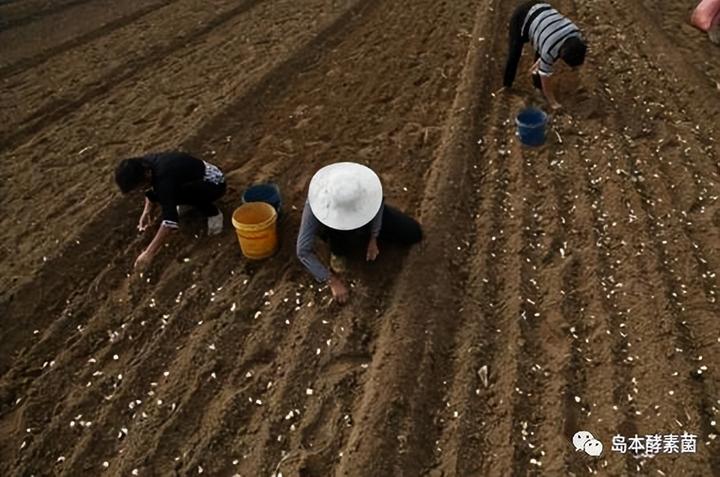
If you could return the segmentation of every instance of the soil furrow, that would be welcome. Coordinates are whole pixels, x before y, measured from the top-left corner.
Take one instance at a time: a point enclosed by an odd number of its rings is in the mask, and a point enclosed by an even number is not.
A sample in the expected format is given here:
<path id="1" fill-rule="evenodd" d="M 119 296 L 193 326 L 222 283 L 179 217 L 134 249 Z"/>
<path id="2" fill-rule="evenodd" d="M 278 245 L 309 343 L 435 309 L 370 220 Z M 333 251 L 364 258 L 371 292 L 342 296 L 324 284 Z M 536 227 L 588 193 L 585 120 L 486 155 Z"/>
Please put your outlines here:
<path id="1" fill-rule="evenodd" d="M 443 415 L 444 424 L 439 446 L 448 450 L 441 455 L 439 467 L 448 475 L 479 475 L 492 459 L 492 445 L 488 436 L 487 427 L 493 418 L 492 400 L 496 394 L 496 381 L 504 374 L 499 351 L 507 346 L 497 328 L 499 316 L 496 308 L 501 304 L 498 295 L 503 283 L 500 274 L 499 257 L 504 255 L 506 237 L 502 229 L 503 208 L 507 208 L 507 192 L 508 180 L 507 161 L 494 161 L 493 154 L 497 139 L 492 128 L 488 132 L 481 124 L 495 124 L 497 119 L 505 116 L 508 110 L 496 99 L 491 110 L 484 117 L 475 133 L 479 144 L 472 146 L 472 169 L 468 171 L 471 179 L 467 194 L 473 194 L 476 205 L 467 211 L 475 225 L 473 241 L 464 244 L 470 257 L 468 264 L 470 270 L 466 287 L 474 292 L 466 296 L 462 303 L 461 313 L 464 317 L 463 333 L 456 333 L 452 386 L 446 397 L 447 407 Z M 487 230 L 500 231 L 499 235 L 491 240 L 478 240 Z M 494 42 L 498 35 L 493 34 Z"/>
<path id="2" fill-rule="evenodd" d="M 540 406 L 540 401 L 546 392 L 544 383 L 549 374 L 546 368 L 547 364 L 543 356 L 537 330 L 545 318 L 539 311 L 540 299 L 537 282 L 534 278 L 538 260 L 535 252 L 539 239 L 535 208 L 538 199 L 534 195 L 537 189 L 537 183 L 532 184 L 530 178 L 533 174 L 531 162 L 525 154 L 520 157 L 509 156 L 508 160 L 519 163 L 516 179 L 519 185 L 512 208 L 519 219 L 518 228 L 508 227 L 517 242 L 510 241 L 510 251 L 517 262 L 511 266 L 511 281 L 517 282 L 517 287 L 507 301 L 511 303 L 508 315 L 510 328 L 515 339 L 516 370 L 511 418 L 514 424 L 512 432 L 514 444 L 513 463 L 513 474 L 519 475 L 533 468 L 543 452 L 543 445 L 539 439 L 539 430 L 545 418 L 545 409 Z M 528 197 L 525 191 L 532 191 Z"/>
<path id="3" fill-rule="evenodd" d="M 643 323 L 656 317 L 651 310 L 656 309 L 666 312 L 668 306 L 662 303 L 656 308 L 653 303 L 656 299 L 653 294 L 654 290 L 650 289 L 644 293 L 640 292 L 641 302 L 634 306 L 633 317 L 628 328 L 629 336 L 637 336 L 637 342 L 646 342 L 645 348 L 652 348 L 658 339 L 662 340 L 665 334 L 654 337 L 648 331 L 655 331 L 656 327 L 649 329 L 638 320 L 644 315 Z M 611 154 L 619 156 L 620 168 L 616 166 L 611 168 L 609 179 L 605 177 L 605 182 L 617 183 L 618 171 L 623 170 L 631 171 L 633 180 L 624 179 L 625 183 L 631 184 L 630 190 L 638 188 L 632 184 L 642 184 L 643 177 L 647 178 L 660 177 L 647 169 L 641 174 L 637 171 L 643 169 L 629 158 L 638 153 L 631 140 L 626 144 L 609 144 Z M 648 362 L 642 358 L 638 363 L 639 356 L 635 356 L 635 365 L 639 372 L 637 384 L 633 378 L 635 393 L 639 387 L 642 391 L 649 386 L 655 387 L 663 383 L 663 388 L 672 387 L 670 374 L 672 369 L 672 365 L 667 366 L 663 372 L 657 368 L 655 362 Z M 658 196 L 657 191 L 647 194 L 642 194 L 639 201 L 631 200 L 632 205 L 625 201 L 626 212 L 630 217 L 630 222 L 632 222 L 636 210 L 642 210 L 648 218 L 649 235 L 654 239 L 656 246 L 650 249 L 657 249 L 657 233 L 663 232 L 653 228 L 652 223 L 659 214 L 649 209 L 648 198 Z M 629 116 L 627 110 L 621 110 L 615 105 L 626 104 L 631 104 L 638 98 L 624 98 L 620 95 L 619 101 L 613 101 L 611 107 L 618 108 L 617 117 L 622 118 L 618 125 L 612 128 L 627 131 L 637 127 L 637 123 L 642 123 L 636 119 L 634 123 L 629 122 L 624 123 Z M 636 397 L 640 407 L 635 411 L 639 414 L 655 413 L 656 417 L 649 417 L 656 425 L 662 411 L 658 411 L 659 406 L 655 406 L 653 411 L 648 404 L 655 404 L 655 396 L 649 396 L 645 392 Z M 659 281 L 664 282 L 668 274 L 673 272 L 666 265 L 667 261 L 658 261 Z M 640 276 L 648 276 L 642 258 L 636 258 L 641 254 L 636 254 L 634 260 L 636 264 L 635 268 L 640 272 Z M 635 233 L 622 233 L 633 242 L 633 248 L 643 251 L 643 242 L 636 242 L 637 232 Z M 663 468 L 668 468 L 658 462 L 651 461 L 647 466 L 640 462 L 648 472 L 658 464 Z M 614 204 L 610 203 L 610 210 L 622 210 L 624 206 L 620 203 Z M 608 85 L 613 90 L 620 92 L 623 88 L 613 85 Z M 647 429 L 646 432 L 663 432 L 656 429 Z M 629 141 L 627 134 L 617 137 L 622 140 L 624 138 Z M 661 348 L 654 352 L 650 352 L 650 356 L 657 355 Z M 622 164 L 627 156 L 629 165 Z M 660 418 L 664 421 L 668 420 L 670 416 Z M 619 194 L 610 194 L 609 197 L 617 197 Z M 621 225 L 626 220 L 617 220 Z M 623 283 L 628 283 L 628 279 L 622 279 Z M 681 406 L 676 410 L 682 414 Z M 641 301 L 648 301 L 649 303 L 643 305 Z M 608 219 L 614 224 L 616 219 Z M 641 115 L 639 110 L 634 114 Z M 638 337 L 647 334 L 642 339 Z M 677 252 L 672 255 L 677 257 Z M 641 134 L 647 134 L 643 130 Z M 647 241 L 653 243 L 652 239 Z M 651 312 L 645 315 L 647 311 Z M 628 150 L 624 150 L 626 146 Z"/>
<path id="4" fill-rule="evenodd" d="M 597 176 L 596 166 L 587 157 L 584 152 L 591 149 L 590 141 L 584 137 L 579 142 L 581 150 L 579 159 L 585 163 L 585 188 L 593 219 L 593 236 L 595 243 L 595 260 L 598 267 L 596 273 L 602 310 L 600 319 L 605 320 L 605 328 L 611 332 L 611 359 L 614 368 L 615 384 L 612 388 L 613 401 L 621 414 L 620 426 L 613 430 L 621 435 L 634 435 L 638 431 L 635 417 L 637 409 L 632 399 L 632 381 L 633 367 L 628 335 L 623 331 L 627 318 L 627 307 L 618 305 L 616 284 L 620 282 L 614 278 L 618 272 L 617 265 L 612 258 L 612 251 L 622 239 L 610 233 L 609 227 L 613 222 L 608 220 L 603 197 L 608 194 L 602 188 L 603 178 Z M 627 456 L 626 464 L 632 467 L 631 457 Z"/>
<path id="5" fill-rule="evenodd" d="M 140 0 L 113 4 L 111 0 L 0 0 L 0 124 L 2 202 L 8 212 L 0 217 L 0 323 L 0 475 L 197 475 L 349 476 L 552 475 L 720 475 L 718 452 L 720 313 L 720 166 L 715 118 L 720 114 L 714 44 L 686 22 L 693 5 L 669 1 L 557 0 L 553 4 L 580 26 L 590 46 L 586 64 L 575 73 L 557 61 L 560 111 L 552 111 L 544 147 L 526 149 L 515 135 L 515 115 L 527 105 L 550 109 L 527 75 L 534 56 L 526 44 L 514 88 L 501 90 L 509 18 L 518 2 L 331 0 Z M 421 220 L 426 239 L 406 252 L 381 243 L 379 261 L 349 260 L 350 301 L 341 308 L 296 260 L 294 247 L 309 180 L 319 167 L 339 160 L 363 163 L 379 173 L 386 202 Z M 168 149 L 184 149 L 224 169 L 229 188 L 220 204 L 228 231 L 208 240 L 203 219 L 192 213 L 142 277 L 131 272 L 134 259 L 153 236 L 135 232 L 142 196 L 120 198 L 110 177 L 119 158 Z M 259 263 L 243 260 L 229 217 L 248 185 L 277 183 L 282 193 L 278 254 Z M 695 452 L 620 453 L 613 438 L 685 433 L 698 435 Z M 590 431 L 605 447 L 599 458 L 573 448 L 572 437 L 578 431 Z M 327 245 L 318 240 L 318 257 L 326 259 Z"/>
<path id="6" fill-rule="evenodd" d="M 663 315 L 670 314 L 671 320 L 667 334 L 674 337 L 675 352 L 682 354 L 681 360 L 686 363 L 680 379 L 694 396 L 692 403 L 682 401 L 677 407 L 677 413 L 687 426 L 681 429 L 699 434 L 700 440 L 718 431 L 711 422 L 716 411 L 712 397 L 718 392 L 708 379 L 697 361 L 702 358 L 697 343 L 707 341 L 707 337 L 695 335 L 692 328 L 710 331 L 709 336 L 716 336 L 718 331 L 711 316 L 718 314 L 715 306 L 716 290 L 714 274 L 708 266 L 708 260 L 703 257 L 703 250 L 714 251 L 716 247 L 704 243 L 693 234 L 695 228 L 681 208 L 682 219 L 672 205 L 683 207 L 689 202 L 682 196 L 680 185 L 684 182 L 673 182 L 682 177 L 684 168 L 696 184 L 700 177 L 708 177 L 707 172 L 700 170 L 702 164 L 688 159 L 690 148 L 684 149 L 680 160 L 670 151 L 664 151 L 665 158 L 659 156 L 655 162 L 662 174 L 654 173 L 648 164 L 634 158 L 639 149 L 625 135 L 626 147 L 632 148 L 632 152 L 626 155 L 627 169 L 638 175 L 631 181 L 639 200 L 638 208 L 644 210 L 651 249 L 658 267 L 662 272 L 661 282 L 665 292 L 657 298 L 665 303 L 662 307 Z M 705 313 L 700 309 L 689 315 L 685 301 L 696 299 L 703 293 L 714 313 Z M 718 461 L 711 458 L 709 462 L 713 473 L 718 473 Z M 649 76 L 659 82 L 665 79 L 664 73 Z M 641 151 L 640 156 L 655 156 L 657 151 Z M 685 111 L 679 103 L 672 109 L 684 115 Z M 715 363 L 711 359 L 709 373 L 714 373 Z M 699 194 L 701 202 L 707 190 L 701 185 L 704 194 Z M 685 164 L 679 169 L 673 165 L 679 162 Z M 688 251 L 695 263 L 688 263 Z M 674 101 L 669 101 L 664 108 L 672 107 Z M 617 114 L 621 125 L 625 116 Z M 712 189 L 716 183 L 710 181 L 707 186 Z M 707 164 L 711 171 L 716 166 Z M 702 221 L 702 217 L 698 217 L 695 221 Z M 697 150 L 703 151 L 702 144 Z M 689 407 L 695 408 L 689 413 Z"/>
<path id="7" fill-rule="evenodd" d="M 416 475 L 432 464 L 432 456 L 440 452 L 432 443 L 438 431 L 430 420 L 429 410 L 441 406 L 444 389 L 427 386 L 448 373 L 442 363 L 451 359 L 446 343 L 451 343 L 460 319 L 454 317 L 459 304 L 442 290 L 449 286 L 431 287 L 422 299 L 407 293 L 408 280 L 431 283 L 440 271 L 428 267 L 420 257 L 427 254 L 446 257 L 447 262 L 437 262 L 437 266 L 445 267 L 446 263 L 456 269 L 459 258 L 449 256 L 447 249 L 456 249 L 446 243 L 458 243 L 429 219 L 446 205 L 457 214 L 465 209 L 452 205 L 451 195 L 467 187 L 467 145 L 472 141 L 478 105 L 477 91 L 487 91 L 489 83 L 478 83 L 479 66 L 475 44 L 468 52 L 465 71 L 445 130 L 446 137 L 434 161 L 426 190 L 442 191 L 431 201 L 424 200 L 421 209 L 421 222 L 429 224 L 424 245 L 410 254 L 398 281 L 395 300 L 387 312 L 362 399 L 355 413 L 357 422 L 365 423 L 361 428 L 355 427 L 350 435 L 337 471 L 354 474 L 360 471 L 381 474 L 403 472 Z M 414 394 L 428 403 L 420 406 L 414 405 L 418 400 L 396 393 L 411 381 Z M 489 28 L 479 12 L 474 34 Z M 461 229 L 456 231 L 455 237 L 465 237 L 468 231 Z M 428 320 L 434 316 L 446 317 L 443 323 Z M 444 215 L 441 220 L 447 224 L 452 218 Z M 438 316 L 429 310 L 437 310 Z M 379 376 L 378 369 L 384 369 Z"/>
<path id="8" fill-rule="evenodd" d="M 88 163 L 92 163 L 94 167 L 101 167 L 100 172 L 104 174 L 110 174 L 111 169 L 106 158 L 109 152 L 124 154 L 119 150 L 124 148 L 121 142 L 118 146 L 103 146 L 111 151 L 104 151 L 91 152 L 81 161 L 75 160 L 74 153 L 68 152 L 63 156 L 59 157 L 53 151 L 52 141 L 47 145 L 49 149 L 44 157 L 44 162 L 49 163 L 64 162 L 75 171 L 68 170 L 66 175 L 57 175 L 45 177 L 45 185 L 30 195 L 39 197 L 43 195 L 53 194 L 71 177 L 75 178 L 71 182 L 83 181 L 82 177 L 92 176 L 97 178 L 97 171 L 93 173 L 93 168 L 88 169 Z M 52 209 L 54 203 L 60 209 L 65 209 L 63 202 L 49 201 L 48 206 L 38 211 L 28 210 L 24 205 L 28 203 L 23 201 L 22 213 L 16 217 L 25 221 L 28 228 L 35 230 L 40 226 L 52 237 L 46 237 L 45 243 L 51 240 L 57 240 L 57 235 L 61 236 L 68 231 L 46 228 L 55 221 L 61 218 L 64 211 L 53 214 Z M 86 216 L 95 211 L 94 207 L 88 207 L 88 205 L 97 204 L 101 205 L 110 202 L 109 210 L 118 209 L 118 214 L 122 208 L 127 209 L 127 202 L 120 203 L 116 200 L 111 200 L 104 185 L 100 187 L 95 187 L 85 190 L 84 207 L 79 210 L 78 218 L 85 216 L 86 222 L 94 223 L 97 218 L 98 226 L 102 227 L 101 223 L 103 219 L 101 215 L 92 218 Z M 25 269 L 33 269 L 28 261 L 32 258 L 27 255 L 35 255 L 35 261 L 39 258 L 38 253 L 50 255 L 55 253 L 46 246 L 44 251 L 40 251 L 43 245 L 34 246 L 29 242 L 17 243 L 11 250 L 13 259 L 9 264 Z M 140 96 L 134 95 L 132 85 L 127 85 L 127 87 L 114 92 L 108 100 L 111 103 L 122 102 L 120 103 L 131 102 L 121 107 L 127 109 L 127 114 L 134 109 L 132 102 L 139 100 Z M 186 123 L 171 126 L 168 133 L 174 135 L 189 133 L 192 123 L 202 119 L 204 115 L 212 113 L 212 108 L 208 108 L 207 113 L 198 113 L 185 119 Z M 273 63 L 267 64 L 264 59 L 251 57 L 246 60 L 255 68 L 255 73 L 262 75 L 265 71 L 263 66 L 268 70 L 272 68 Z M 181 99 L 175 99 L 173 103 L 178 105 L 181 109 L 193 104 L 201 99 L 201 94 L 213 94 L 211 90 L 209 93 L 200 93 L 194 98 L 186 95 Z M 107 231 L 101 228 L 90 235 L 98 238 L 81 243 L 92 243 L 99 242 L 107 244 L 112 234 L 106 234 Z M 230 157 L 210 159 L 227 169 L 231 168 L 233 163 L 238 158 Z M 102 126 L 96 140 L 105 141 L 110 140 L 114 132 Z M 13 172 L 17 179 L 33 172 L 24 168 Z M 328 26 L 322 23 L 336 19 L 334 16 L 322 16 L 318 21 L 319 27 Z M 200 81 L 183 74 L 175 83 L 185 80 L 196 83 Z M 43 221 L 32 220 L 36 214 L 51 214 Z M 176 72 L 172 74 L 181 74 L 184 67 L 177 71 L 177 67 L 170 67 L 175 63 L 168 63 L 166 67 Z M 14 153 L 15 157 L 23 157 L 30 152 L 27 148 L 22 151 Z M 77 126 L 78 121 L 82 121 L 82 117 L 78 117 L 68 122 L 68 126 Z M 113 253 L 112 247 L 101 247 L 102 252 L 108 254 Z M 241 84 L 252 79 L 252 74 L 246 79 L 240 77 L 236 80 Z M 13 195 L 21 193 L 28 197 L 27 191 L 15 190 Z M 288 47 L 285 54 L 289 55 L 293 54 L 293 49 Z M 254 35 L 255 31 L 251 29 L 246 31 L 247 35 Z M 310 35 L 311 31 L 302 30 L 302 35 Z M 278 61 L 282 61 L 283 57 L 276 54 L 273 58 L 278 58 Z M 235 186 L 231 181 L 230 186 L 230 193 Z M 72 263 L 71 257 L 66 257 L 66 262 Z M 261 30 L 262 23 L 253 27 Z M 233 41 L 225 40 L 228 45 L 232 45 Z M 108 214 L 104 220 L 111 222 Z M 90 147 L 94 151 L 97 142 Z M 93 263 L 102 263 L 102 258 Z M 76 134 L 71 129 L 68 134 Z M 261 6 L 258 10 L 267 10 Z M 84 114 L 92 114 L 92 111 L 88 111 Z M 147 134 L 153 134 L 148 129 Z M 171 112 L 166 113 L 172 117 Z M 51 185 L 46 181 L 52 181 Z M 99 104 L 98 109 L 103 107 Z M 156 121 L 155 115 L 151 114 Z M 335 13 L 331 11 L 328 15 Z M 128 154 L 129 150 L 123 153 Z"/>
<path id="9" fill-rule="evenodd" d="M 586 428 L 586 417 L 597 396 L 593 396 L 588 387 L 590 373 L 587 369 L 592 361 L 587 355 L 593 356 L 590 343 L 592 326 L 586 323 L 586 312 L 590 300 L 585 291 L 582 245 L 583 237 L 577 230 L 577 223 L 574 184 L 568 173 L 568 162 L 570 158 L 566 150 L 569 145 L 555 145 L 559 149 L 554 156 L 545 157 L 542 163 L 545 167 L 544 175 L 547 183 L 551 185 L 555 199 L 554 208 L 554 230 L 547 254 L 543 261 L 546 268 L 551 261 L 557 261 L 559 256 L 562 264 L 556 268 L 550 268 L 553 272 L 551 276 L 541 281 L 545 286 L 546 280 L 557 282 L 555 289 L 548 287 L 548 293 L 558 294 L 559 308 L 556 301 L 551 302 L 550 309 L 556 308 L 558 326 L 566 336 L 565 361 L 563 368 L 564 387 L 562 391 L 564 411 L 563 420 L 563 436 L 565 443 L 572 442 L 572 436 L 577 432 Z M 583 462 L 569 445 L 564 455 L 565 471 L 578 475 L 589 469 L 597 469 L 593 462 Z M 553 210 L 545 213 L 552 216 Z M 580 398 L 582 402 L 577 402 L 576 397 Z"/>
<path id="10" fill-rule="evenodd" d="M 201 27 L 179 37 L 168 45 L 152 49 L 143 57 L 121 65 L 109 71 L 104 77 L 97 81 L 97 85 L 88 87 L 76 98 L 57 100 L 43 106 L 24 120 L 25 125 L 10 132 L 5 132 L 5 137 L 0 144 L 0 153 L 17 146 L 29 138 L 73 112 L 92 102 L 111 91 L 117 84 L 132 80 L 137 75 L 153 65 L 158 59 L 170 56 L 180 49 L 187 48 L 189 37 L 193 43 L 201 41 L 216 29 L 266 0 L 246 0 L 236 6 L 218 15 Z"/>
<path id="11" fill-rule="evenodd" d="M 70 50 L 80 47 L 112 33 L 117 30 L 133 24 L 144 17 L 173 3 L 176 0 L 165 0 L 152 4 L 104 24 L 100 27 L 53 46 L 33 56 L 21 59 L 12 63 L 0 67 L 0 79 L 4 79 L 19 73 L 33 68 L 46 62 L 53 57 L 60 55 Z"/>
<path id="12" fill-rule="evenodd" d="M 42 8 L 38 10 L 34 10 L 18 16 L 10 15 L 0 21 L 0 32 L 18 28 L 52 15 L 58 14 L 67 10 L 70 10 L 75 7 L 92 1 L 94 0 L 69 0 L 64 2 L 58 1 L 50 2 L 46 8 Z"/>
<path id="13" fill-rule="evenodd" d="M 123 379 L 115 382 L 109 377 L 99 378 L 101 382 L 86 390 L 74 393 L 67 406 L 57 405 L 53 408 L 54 397 L 50 395 L 40 399 L 31 400 L 21 411 L 32 418 L 33 422 L 40 420 L 43 413 L 52 412 L 52 423 L 48 428 L 63 429 L 79 411 L 98 401 L 102 402 L 102 397 L 109 393 L 113 398 L 113 402 L 106 411 L 94 417 L 96 426 L 91 430 L 92 439 L 83 439 L 84 444 L 75 447 L 74 455 L 87 460 L 83 453 L 91 443 L 90 451 L 101 453 L 115 438 L 104 439 L 101 429 L 122 414 L 127 401 L 137 397 L 137 388 L 147 387 L 142 384 L 148 374 L 160 376 L 168 362 L 173 360 L 167 358 L 182 349 L 184 345 L 177 339 L 183 336 L 193 337 L 189 331 L 198 325 L 191 318 L 191 302 L 183 302 L 178 309 L 168 311 L 158 333 L 152 323 L 147 327 L 145 320 L 138 325 L 146 309 L 155 307 L 155 301 L 146 298 L 144 307 L 133 313 L 134 306 L 115 303 L 115 299 L 108 300 L 104 313 L 110 316 L 134 314 L 133 319 L 121 323 L 110 323 L 109 325 L 120 332 L 120 340 L 114 345 L 115 337 L 108 340 L 107 331 L 98 333 L 99 329 L 109 323 L 87 323 L 83 338 L 74 346 L 55 357 L 57 364 L 66 368 L 87 367 L 88 356 L 99 362 L 113 363 L 112 352 L 117 356 L 133 356 L 129 362 L 121 361 L 119 367 L 110 363 L 111 368 L 122 371 Z M 34 383 L 27 395 L 32 396 L 39 389 L 46 387 L 73 388 L 73 382 L 57 382 L 58 378 L 67 381 L 67 377 L 56 373 Z M 25 460 L 33 455 L 44 455 L 59 444 L 55 439 L 35 442 L 23 455 Z M 141 352 L 133 354 L 134 342 L 150 342 Z M 80 465 L 66 454 L 68 458 L 66 466 Z M 234 334 L 230 333 L 224 336 L 234 342 Z M 121 384 L 119 396 L 115 396 L 115 389 Z M 132 335 L 133 326 L 140 333 Z M 213 316 L 205 319 L 213 323 Z M 134 373 L 135 369 L 141 369 L 142 373 Z M 130 367 L 123 370 L 123 363 Z M 104 334 L 106 339 L 97 340 Z M 87 380 L 94 381 L 90 376 L 86 376 Z M 201 335 L 209 333 L 200 330 Z M 26 425 L 34 427 L 31 421 Z M 36 459 L 30 458 L 30 465 Z M 197 294 L 198 299 L 205 294 Z M 164 356 L 168 361 L 159 359 Z"/>

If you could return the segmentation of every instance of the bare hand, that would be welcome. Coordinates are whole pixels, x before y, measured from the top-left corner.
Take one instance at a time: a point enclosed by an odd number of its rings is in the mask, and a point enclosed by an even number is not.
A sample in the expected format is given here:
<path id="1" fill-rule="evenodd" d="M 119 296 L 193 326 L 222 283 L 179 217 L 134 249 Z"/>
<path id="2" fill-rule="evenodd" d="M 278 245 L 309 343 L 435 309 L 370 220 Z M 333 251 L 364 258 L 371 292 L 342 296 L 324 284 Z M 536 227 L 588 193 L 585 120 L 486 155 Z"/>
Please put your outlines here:
<path id="1" fill-rule="evenodd" d="M 141 232 L 145 231 L 151 224 L 151 219 L 150 214 L 144 212 L 141 217 L 138 224 L 137 229 Z"/>
<path id="2" fill-rule="evenodd" d="M 379 254 L 379 249 L 377 244 L 377 240 L 374 238 L 370 239 L 370 240 L 368 245 L 366 257 L 367 261 L 374 261 L 377 257 Z"/>
<path id="3" fill-rule="evenodd" d="M 134 268 L 137 270 L 143 270 L 148 266 L 151 261 L 153 257 L 148 251 L 143 251 L 137 258 L 134 264 Z"/>
<path id="4" fill-rule="evenodd" d="M 538 73 L 541 59 L 538 59 L 531 67 L 529 70 L 529 74 L 532 75 Z"/>
<path id="5" fill-rule="evenodd" d="M 334 299 L 335 299 L 341 304 L 345 304 L 348 298 L 349 292 L 343 281 L 339 278 L 333 275 L 332 275 L 329 281 L 329 285 Z"/>

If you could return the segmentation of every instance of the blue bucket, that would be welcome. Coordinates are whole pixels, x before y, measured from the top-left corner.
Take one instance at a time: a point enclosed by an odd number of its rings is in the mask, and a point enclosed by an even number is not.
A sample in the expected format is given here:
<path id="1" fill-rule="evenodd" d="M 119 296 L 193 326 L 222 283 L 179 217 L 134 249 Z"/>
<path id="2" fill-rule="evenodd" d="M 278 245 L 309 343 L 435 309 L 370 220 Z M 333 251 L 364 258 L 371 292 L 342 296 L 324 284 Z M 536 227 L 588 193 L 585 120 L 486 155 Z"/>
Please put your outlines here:
<path id="1" fill-rule="evenodd" d="M 276 184 L 270 183 L 252 186 L 243 193 L 242 198 L 242 203 L 257 202 L 264 202 L 272 205 L 279 214 L 281 205 L 281 197 L 279 188 Z"/>
<path id="2" fill-rule="evenodd" d="M 516 118 L 517 132 L 521 142 L 524 145 L 533 147 L 543 145 L 546 139 L 547 114 L 541 110 L 536 108 L 526 108 L 518 114 Z"/>

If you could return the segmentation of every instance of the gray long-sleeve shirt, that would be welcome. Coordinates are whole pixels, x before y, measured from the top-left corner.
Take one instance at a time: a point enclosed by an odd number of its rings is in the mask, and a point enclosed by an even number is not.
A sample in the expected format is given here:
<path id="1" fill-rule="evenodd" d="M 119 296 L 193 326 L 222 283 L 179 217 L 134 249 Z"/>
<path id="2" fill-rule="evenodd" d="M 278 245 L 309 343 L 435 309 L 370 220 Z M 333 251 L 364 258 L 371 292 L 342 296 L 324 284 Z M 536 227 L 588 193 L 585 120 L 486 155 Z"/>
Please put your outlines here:
<path id="1" fill-rule="evenodd" d="M 318 259 L 314 251 L 314 240 L 320 228 L 324 226 L 314 215 L 308 202 L 306 200 L 302 215 L 301 224 L 297 240 L 296 247 L 297 255 L 302 264 L 306 267 L 318 282 L 326 282 L 330 276 L 330 272 Z M 371 236 L 376 239 L 380 232 L 382 225 L 382 218 L 385 205 L 381 205 L 380 209 L 372 221 L 371 226 Z"/>

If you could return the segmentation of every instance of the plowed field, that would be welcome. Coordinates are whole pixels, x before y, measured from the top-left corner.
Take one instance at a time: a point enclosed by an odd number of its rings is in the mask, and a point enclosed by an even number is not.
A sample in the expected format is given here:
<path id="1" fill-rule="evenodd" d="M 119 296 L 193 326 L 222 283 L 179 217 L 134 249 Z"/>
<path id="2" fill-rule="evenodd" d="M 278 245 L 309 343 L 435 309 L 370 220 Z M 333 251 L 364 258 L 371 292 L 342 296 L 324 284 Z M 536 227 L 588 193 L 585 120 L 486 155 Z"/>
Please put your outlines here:
<path id="1" fill-rule="evenodd" d="M 507 45 L 507 23 L 516 2 L 488 0 L 0 0 L 0 476 L 89 475 L 348 476 L 613 475 L 720 476 L 720 215 L 720 49 L 686 23 L 694 2 L 675 0 L 558 0 L 553 4 L 580 24 L 591 46 L 587 63 L 576 76 L 564 72 L 563 112 L 552 117 L 548 143 L 539 150 L 519 146 L 513 118 L 525 104 L 544 104 L 528 78 L 528 48 L 514 90 L 499 92 Z M 407 252 L 383 248 L 377 264 L 350 263 L 351 299 L 345 307 L 333 302 L 296 260 L 294 246 L 308 183 L 317 168 L 342 159 L 365 163 L 381 175 L 387 201 L 419 218 L 427 235 L 423 243 Z M 139 196 L 121 197 L 111 178 L 119 158 L 168 149 L 185 149 L 225 170 L 230 188 L 221 202 L 227 227 L 221 236 L 207 239 L 201 219 L 192 216 L 142 277 L 131 266 L 150 238 L 135 229 L 143 205 Z M 283 196 L 280 253 L 265 262 L 244 261 L 228 219 L 245 187 L 265 180 L 279 183 Z M 635 455 L 610 450 L 613 435 L 696 434 L 697 452 Z M 570 438 L 579 430 L 589 431 L 606 446 L 600 458 L 575 451 Z"/>

